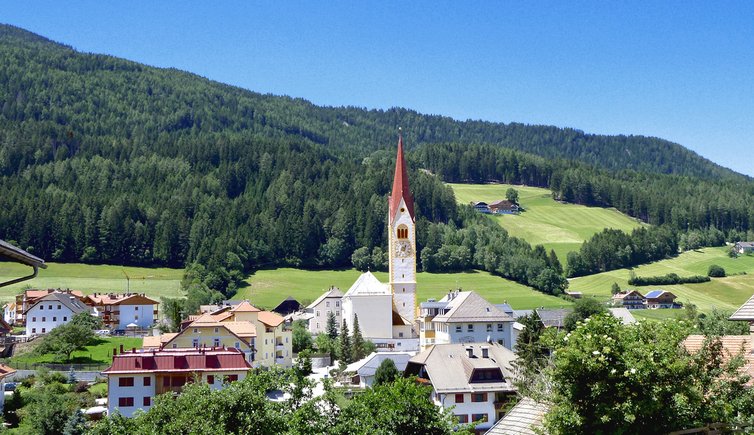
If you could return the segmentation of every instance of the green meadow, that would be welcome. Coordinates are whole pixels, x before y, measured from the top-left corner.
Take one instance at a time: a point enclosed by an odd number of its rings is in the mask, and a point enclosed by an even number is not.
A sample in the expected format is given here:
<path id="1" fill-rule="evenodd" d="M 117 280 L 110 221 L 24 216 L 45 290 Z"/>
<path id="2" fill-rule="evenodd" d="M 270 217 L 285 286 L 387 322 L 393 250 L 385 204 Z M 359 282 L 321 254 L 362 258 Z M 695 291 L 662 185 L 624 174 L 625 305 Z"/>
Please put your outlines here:
<path id="1" fill-rule="evenodd" d="M 690 301 L 704 311 L 713 309 L 734 310 L 754 294 L 754 256 L 742 256 L 738 258 L 731 258 L 727 256 L 728 247 L 717 247 L 685 252 L 674 258 L 640 266 L 632 270 L 639 276 L 654 276 L 675 273 L 681 276 L 698 275 L 706 275 L 710 265 L 715 264 L 722 266 L 729 276 L 722 278 L 714 278 L 709 283 L 658 286 L 628 287 L 629 269 L 621 269 L 588 276 L 570 279 L 569 290 L 609 299 L 612 282 L 617 282 L 623 289 L 628 288 L 636 289 L 643 293 L 656 289 L 668 290 L 677 295 L 680 302 Z"/>
<path id="2" fill-rule="evenodd" d="M 291 296 L 306 305 L 318 297 L 330 287 L 335 286 L 345 293 L 359 276 L 361 272 L 353 269 L 334 271 L 330 270 L 314 271 L 286 268 L 269 270 L 259 270 L 247 280 L 249 286 L 242 289 L 235 295 L 233 299 L 248 299 L 254 305 L 268 309 L 273 308 L 287 297 Z M 559 307 L 571 305 L 566 300 L 540 293 L 528 287 L 482 271 L 474 271 L 463 273 L 417 273 L 417 294 L 418 302 L 425 301 L 429 298 L 440 298 L 450 290 L 458 288 L 475 291 L 493 303 L 502 303 L 506 301 L 515 309 L 528 309 L 542 306 L 547 307 Z M 373 272 L 381 282 L 388 282 L 388 274 L 383 272 Z"/>
<path id="3" fill-rule="evenodd" d="M 578 251 L 582 243 L 596 233 L 606 228 L 613 228 L 628 232 L 642 225 L 640 221 L 625 215 L 613 208 L 603 208 L 561 203 L 553 199 L 549 189 L 501 184 L 449 184 L 454 191 L 458 203 L 467 204 L 473 201 L 482 201 L 489 202 L 505 198 L 506 189 L 513 187 L 518 191 L 520 205 L 526 210 L 518 215 L 490 215 L 491 218 L 508 231 L 510 235 L 524 239 L 533 245 L 542 244 L 549 250 L 553 249 L 562 263 L 565 265 L 568 251 Z"/>
<path id="4" fill-rule="evenodd" d="M 180 285 L 183 269 L 157 268 L 148 268 L 101 265 L 48 263 L 47 269 L 40 269 L 37 277 L 17 284 L 0 288 L 0 302 L 4 303 L 13 300 L 16 294 L 27 288 L 45 289 L 50 288 L 56 288 L 80 290 L 85 293 L 98 292 L 125 292 L 129 287 L 131 292 L 144 293 L 151 297 L 181 297 Z M 0 281 L 6 281 L 31 274 L 32 269 L 16 263 L 6 262 L 0 262 Z M 126 274 L 130 279 L 130 287 L 127 280 Z"/>

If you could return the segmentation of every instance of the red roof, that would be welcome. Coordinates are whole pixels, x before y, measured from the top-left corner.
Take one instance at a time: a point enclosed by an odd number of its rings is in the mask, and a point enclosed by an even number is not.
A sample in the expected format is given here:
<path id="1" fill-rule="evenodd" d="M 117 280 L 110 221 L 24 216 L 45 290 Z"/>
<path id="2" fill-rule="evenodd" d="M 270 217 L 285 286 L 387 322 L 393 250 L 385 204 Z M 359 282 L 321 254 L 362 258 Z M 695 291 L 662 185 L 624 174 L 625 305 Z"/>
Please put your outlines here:
<path id="1" fill-rule="evenodd" d="M 140 350 L 136 352 L 128 352 L 113 356 L 113 364 L 102 373 L 109 374 L 155 372 L 190 372 L 213 371 L 243 371 L 248 370 L 252 367 L 246 362 L 244 354 L 240 350 L 232 348 L 217 348 L 195 349 L 186 349 Z"/>
<path id="2" fill-rule="evenodd" d="M 414 206 L 413 197 L 410 191 L 408 180 L 407 170 L 404 158 L 402 135 L 399 135 L 398 149 L 397 154 L 395 171 L 392 192 L 389 202 L 390 206 L 389 210 L 390 214 L 389 218 L 390 222 L 394 219 L 402 197 L 403 198 L 409 213 L 413 220 L 414 217 Z"/>

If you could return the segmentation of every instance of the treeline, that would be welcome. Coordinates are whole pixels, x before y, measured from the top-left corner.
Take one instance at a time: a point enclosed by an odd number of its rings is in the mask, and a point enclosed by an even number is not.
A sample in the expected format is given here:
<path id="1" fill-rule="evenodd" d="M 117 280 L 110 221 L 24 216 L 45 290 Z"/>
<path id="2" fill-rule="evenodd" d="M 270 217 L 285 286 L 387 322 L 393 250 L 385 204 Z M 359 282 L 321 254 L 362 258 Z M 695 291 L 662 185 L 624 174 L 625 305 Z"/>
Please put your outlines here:
<path id="1" fill-rule="evenodd" d="M 658 276 L 648 276 L 644 277 L 635 275 L 633 271 L 628 281 L 628 285 L 637 286 L 661 285 L 690 284 L 708 282 L 711 280 L 709 276 L 694 275 L 685 277 L 682 277 L 674 273 Z"/>
<path id="2" fill-rule="evenodd" d="M 494 181 L 550 188 L 555 199 L 589 206 L 614 207 L 627 214 L 654 225 L 667 225 L 679 231 L 718 229 L 732 241 L 751 239 L 754 234 L 754 182 L 744 177 L 728 177 L 707 179 L 676 175 L 641 172 L 619 168 L 609 171 L 573 161 L 558 159 L 549 159 L 491 145 L 470 145 L 458 143 L 426 144 L 411 155 L 419 164 L 449 182 L 469 182 L 480 183 Z M 711 234 L 701 234 L 702 238 L 709 237 L 712 244 L 719 244 L 719 237 Z M 690 246 L 696 246 L 700 237 L 689 235 Z"/>
<path id="3" fill-rule="evenodd" d="M 582 244 L 578 252 L 569 252 L 567 259 L 566 276 L 573 277 L 587 275 L 616 269 L 629 267 L 662 259 L 677 255 L 678 251 L 678 239 L 674 231 L 666 227 L 641 227 L 633 230 L 630 235 L 616 229 L 605 229 L 601 232 L 596 234 Z"/>

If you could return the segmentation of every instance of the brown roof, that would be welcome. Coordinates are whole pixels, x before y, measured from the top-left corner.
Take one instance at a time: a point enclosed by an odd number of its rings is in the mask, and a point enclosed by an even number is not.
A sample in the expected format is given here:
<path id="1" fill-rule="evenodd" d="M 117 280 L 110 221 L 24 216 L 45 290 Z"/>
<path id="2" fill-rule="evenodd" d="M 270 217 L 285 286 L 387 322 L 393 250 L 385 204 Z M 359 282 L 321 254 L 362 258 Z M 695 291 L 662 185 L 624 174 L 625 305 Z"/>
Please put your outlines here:
<path id="1" fill-rule="evenodd" d="M 276 313 L 267 311 L 263 311 L 258 313 L 258 320 L 262 323 L 269 326 L 276 327 L 284 322 L 284 318 Z"/>
<path id="2" fill-rule="evenodd" d="M 248 338 L 257 336 L 255 324 L 247 321 L 235 321 L 233 322 L 223 322 L 219 324 L 224 326 L 232 333 L 237 336 L 241 338 Z"/>
<path id="3" fill-rule="evenodd" d="M 132 293 L 128 294 L 116 294 L 111 293 L 107 294 L 96 294 L 86 296 L 94 305 L 156 305 L 158 302 L 141 294 L 136 294 Z"/>
<path id="4" fill-rule="evenodd" d="M 3 364 L 0 364 L 0 379 L 2 379 L 6 377 L 15 373 L 16 373 L 16 370 L 11 367 L 8 366 Z"/>
<path id="5" fill-rule="evenodd" d="M 406 163 L 404 158 L 402 134 L 399 138 L 398 146 L 392 191 L 389 201 L 389 219 L 391 223 L 395 217 L 397 209 L 400 203 L 401 199 L 404 199 L 408 212 L 412 219 L 414 218 L 414 207 L 413 196 L 410 190 Z"/>
<path id="6" fill-rule="evenodd" d="M 245 300 L 240 303 L 231 309 L 231 312 L 260 312 L 261 310 L 255 307 L 248 302 L 248 301 Z"/>
<path id="7" fill-rule="evenodd" d="M 739 369 L 743 373 L 753 378 L 747 384 L 751 386 L 754 382 L 754 354 L 752 354 L 752 341 L 753 337 L 750 335 L 727 335 L 720 337 L 723 348 L 723 358 L 726 361 L 742 353 L 745 360 L 744 365 Z M 682 343 L 688 352 L 693 354 L 701 349 L 707 337 L 703 335 L 690 335 Z"/>
<path id="8" fill-rule="evenodd" d="M 135 373 L 168 372 L 234 371 L 248 371 L 251 367 L 245 359 L 245 355 L 240 351 L 234 348 L 226 349 L 212 349 L 164 349 L 156 351 L 129 352 L 113 356 L 113 364 L 102 373 L 106 374 Z"/>
<path id="9" fill-rule="evenodd" d="M 143 341 L 142 348 L 155 348 L 159 349 L 166 343 L 170 341 L 178 335 L 178 333 L 168 333 L 155 336 L 144 336 Z"/>

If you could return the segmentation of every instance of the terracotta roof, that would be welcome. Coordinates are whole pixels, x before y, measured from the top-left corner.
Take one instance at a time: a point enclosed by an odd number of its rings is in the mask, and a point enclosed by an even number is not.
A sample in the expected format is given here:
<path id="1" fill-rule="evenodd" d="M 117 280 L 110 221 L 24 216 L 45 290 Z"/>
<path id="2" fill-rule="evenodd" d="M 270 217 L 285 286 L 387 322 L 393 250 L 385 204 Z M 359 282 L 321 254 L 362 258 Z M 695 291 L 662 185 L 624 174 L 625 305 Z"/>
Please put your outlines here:
<path id="1" fill-rule="evenodd" d="M 414 216 L 414 206 L 413 197 L 410 191 L 408 180 L 407 170 L 404 156 L 402 135 L 399 135 L 398 149 L 397 153 L 396 162 L 393 185 L 389 203 L 390 205 L 389 210 L 390 214 L 389 218 L 391 223 L 395 217 L 398 207 L 402 199 L 405 201 L 406 207 L 413 220 Z"/>
<path id="2" fill-rule="evenodd" d="M 236 321 L 232 322 L 224 322 L 220 323 L 221 326 L 225 326 L 228 330 L 237 336 L 241 338 L 245 338 L 256 337 L 257 334 L 255 325 L 253 323 L 246 321 Z"/>
<path id="3" fill-rule="evenodd" d="M 33 267 L 39 267 L 45 269 L 47 267 L 44 260 L 2 240 L 0 240 L 0 255 L 9 258 L 13 261 L 18 262 Z"/>
<path id="4" fill-rule="evenodd" d="M 159 372 L 190 372 L 213 371 L 248 371 L 251 367 L 245 359 L 245 355 L 239 350 L 232 348 L 227 349 L 217 348 L 209 348 L 205 349 L 175 349 L 149 350 L 137 352 L 128 352 L 114 356 L 112 365 L 102 373 L 107 374 Z"/>
<path id="5" fill-rule="evenodd" d="M 231 312 L 260 312 L 261 310 L 257 308 L 252 305 L 246 300 L 245 300 L 240 303 L 231 309 Z"/>
<path id="6" fill-rule="evenodd" d="M 166 343 L 170 341 L 179 334 L 177 333 L 168 333 L 155 336 L 144 336 L 143 341 L 142 348 L 155 348 L 159 349 Z"/>
<path id="7" fill-rule="evenodd" d="M 16 370 L 11 367 L 8 366 L 3 364 L 0 364 L 0 379 L 2 379 L 6 377 L 15 373 L 16 373 Z"/>
<path id="8" fill-rule="evenodd" d="M 262 323 L 269 326 L 276 327 L 284 322 L 284 318 L 281 316 L 279 314 L 267 311 L 263 311 L 258 313 L 258 320 Z"/>
<path id="9" fill-rule="evenodd" d="M 501 419 L 485 433 L 492 435 L 534 435 L 540 433 L 544 417 L 550 408 L 546 405 L 535 401 L 529 398 L 523 398 Z"/>
<path id="10" fill-rule="evenodd" d="M 97 294 L 89 295 L 86 297 L 96 305 L 157 305 L 158 302 L 141 294 L 129 293 L 131 294 L 113 294 L 115 293 L 103 294 Z"/>
<path id="11" fill-rule="evenodd" d="M 23 293 L 28 302 L 42 297 L 55 292 L 62 293 L 69 293 L 74 296 L 81 298 L 85 297 L 84 296 L 82 291 L 76 290 L 45 289 L 47 290 L 27 290 Z"/>
<path id="12" fill-rule="evenodd" d="M 735 312 L 730 316 L 729 320 L 733 320 L 754 321 L 754 296 L 752 296 Z"/>
<path id="13" fill-rule="evenodd" d="M 48 302 L 60 303 L 68 308 L 74 315 L 83 312 L 88 312 L 89 308 L 79 299 L 68 293 L 54 292 L 38 299 L 27 309 L 25 313 L 41 303 Z"/>
<path id="14" fill-rule="evenodd" d="M 725 361 L 742 353 L 745 360 L 744 364 L 740 369 L 741 372 L 751 377 L 747 385 L 754 385 L 754 354 L 752 354 L 752 341 L 753 337 L 750 335 L 728 335 L 720 337 L 723 348 L 723 357 Z M 688 352 L 693 354 L 701 349 L 707 337 L 703 335 L 690 335 L 682 343 Z"/>

